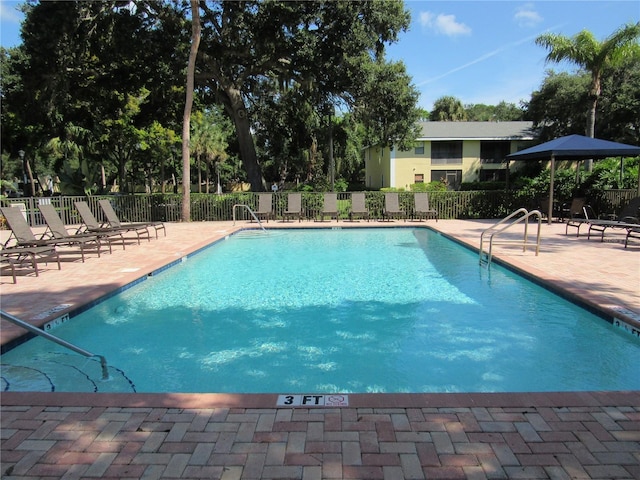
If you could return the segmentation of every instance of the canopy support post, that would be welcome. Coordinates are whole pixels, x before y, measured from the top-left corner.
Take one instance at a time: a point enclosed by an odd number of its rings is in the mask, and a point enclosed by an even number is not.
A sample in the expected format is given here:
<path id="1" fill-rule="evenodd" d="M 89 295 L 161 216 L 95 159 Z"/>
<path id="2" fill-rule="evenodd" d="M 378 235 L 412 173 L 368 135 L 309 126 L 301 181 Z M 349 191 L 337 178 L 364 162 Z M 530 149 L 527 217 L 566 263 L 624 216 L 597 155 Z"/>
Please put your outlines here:
<path id="1" fill-rule="evenodd" d="M 552 152 L 551 158 L 550 175 L 550 191 L 549 195 L 548 216 L 548 224 L 550 225 L 552 224 L 553 208 L 554 185 L 555 165 L 555 156 Z"/>

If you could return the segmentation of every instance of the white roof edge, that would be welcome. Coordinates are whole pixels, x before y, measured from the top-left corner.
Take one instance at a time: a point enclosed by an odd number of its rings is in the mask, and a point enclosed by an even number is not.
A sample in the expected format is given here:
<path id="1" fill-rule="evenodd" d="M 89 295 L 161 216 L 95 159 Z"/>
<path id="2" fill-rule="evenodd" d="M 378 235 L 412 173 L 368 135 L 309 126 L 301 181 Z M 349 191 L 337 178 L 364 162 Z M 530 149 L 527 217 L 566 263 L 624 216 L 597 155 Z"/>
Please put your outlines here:
<path id="1" fill-rule="evenodd" d="M 526 136 L 492 137 L 474 137 L 460 136 L 458 137 L 418 137 L 415 141 L 431 141 L 435 140 L 440 141 L 468 140 L 481 140 L 490 141 L 494 140 L 498 141 L 519 140 L 535 140 L 535 136 Z"/>

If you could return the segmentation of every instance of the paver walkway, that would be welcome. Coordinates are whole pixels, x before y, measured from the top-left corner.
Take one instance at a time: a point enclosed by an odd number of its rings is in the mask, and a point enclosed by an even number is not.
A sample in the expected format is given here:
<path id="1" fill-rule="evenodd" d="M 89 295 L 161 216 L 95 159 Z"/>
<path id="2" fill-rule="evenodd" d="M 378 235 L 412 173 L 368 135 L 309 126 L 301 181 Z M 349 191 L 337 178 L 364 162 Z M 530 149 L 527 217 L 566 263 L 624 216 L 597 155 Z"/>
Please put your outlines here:
<path id="1" fill-rule="evenodd" d="M 122 478 L 295 479 L 437 479 L 531 478 L 640 479 L 640 392 L 501 393 L 497 394 L 401 394 L 349 395 L 349 407 L 277 408 L 277 395 L 185 394 L 81 394 L 8 392 L 1 395 L 0 474 L 3 479 Z M 46 269 L 40 277 L 20 276 L 16 285 L 6 283 L 8 277 L 2 277 L 2 309 L 41 325 L 67 305 L 72 309 L 227 234 L 235 228 L 230 223 L 169 225 L 167 237 L 152 241 L 151 245 L 131 246 L 100 259 L 90 258 L 86 264 L 65 262 L 61 271 Z M 635 315 L 640 314 L 640 247 L 624 248 L 617 242 L 600 243 L 563 235 L 563 225 L 546 226 L 541 256 L 504 249 L 498 257 L 565 290 L 566 294 L 615 312 L 628 312 L 630 325 L 635 328 Z M 481 222 L 443 221 L 428 224 L 474 246 L 485 224 Z M 18 334 L 2 322 L 3 344 Z"/>
<path id="2" fill-rule="evenodd" d="M 637 393 L 529 394 L 374 395 L 353 396 L 352 402 L 364 406 L 344 408 L 274 408 L 276 397 L 256 395 L 233 399 L 213 396 L 178 396 L 174 399 L 149 396 L 105 399 L 90 402 L 73 394 L 13 395 L 9 404 L 2 407 L 2 478 L 111 478 L 256 479 L 486 479 L 527 478 L 640 479 L 640 404 Z M 244 407 L 242 403 L 263 403 L 262 407 Z"/>

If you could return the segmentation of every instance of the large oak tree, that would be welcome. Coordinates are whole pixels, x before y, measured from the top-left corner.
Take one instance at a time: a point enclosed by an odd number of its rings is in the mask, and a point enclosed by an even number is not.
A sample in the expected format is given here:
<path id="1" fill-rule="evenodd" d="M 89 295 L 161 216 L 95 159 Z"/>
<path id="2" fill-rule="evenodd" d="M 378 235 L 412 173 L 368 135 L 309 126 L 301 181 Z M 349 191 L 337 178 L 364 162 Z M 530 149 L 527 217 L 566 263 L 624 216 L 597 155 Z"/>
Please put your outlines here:
<path id="1" fill-rule="evenodd" d="M 322 108 L 332 104 L 349 109 L 361 102 L 367 90 L 364 86 L 371 65 L 384 58 L 384 45 L 396 40 L 399 33 L 408 27 L 409 15 L 400 1 L 375 0 L 371 1 L 325 1 L 303 2 L 263 1 L 200 1 L 203 33 L 198 68 L 201 85 L 215 93 L 235 125 L 241 158 L 253 191 L 265 190 L 265 185 L 252 134 L 251 103 L 258 90 L 263 94 L 264 79 L 270 79 L 282 89 L 295 84 L 303 87 L 314 99 L 312 103 Z M 386 98 L 389 115 L 393 115 L 397 97 L 391 94 Z"/>

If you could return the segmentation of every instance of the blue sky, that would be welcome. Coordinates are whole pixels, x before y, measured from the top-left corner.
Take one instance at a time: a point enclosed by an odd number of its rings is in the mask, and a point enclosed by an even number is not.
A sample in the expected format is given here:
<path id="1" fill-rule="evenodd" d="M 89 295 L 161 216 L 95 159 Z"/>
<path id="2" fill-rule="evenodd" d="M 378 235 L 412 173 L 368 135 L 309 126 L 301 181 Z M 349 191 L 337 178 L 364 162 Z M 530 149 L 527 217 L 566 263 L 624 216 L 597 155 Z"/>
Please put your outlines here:
<path id="1" fill-rule="evenodd" d="M 400 42 L 387 49 L 390 59 L 404 61 L 415 85 L 421 93 L 420 106 L 428 110 L 432 109 L 434 101 L 447 94 L 459 98 L 463 104 L 479 103 L 494 105 L 502 101 L 519 104 L 520 100 L 529 100 L 532 92 L 540 88 L 547 69 L 575 71 L 575 66 L 568 64 L 549 64 L 545 62 L 547 50 L 534 44 L 535 38 L 542 33 L 557 33 L 567 36 L 572 36 L 584 29 L 591 31 L 598 40 L 603 40 L 626 23 L 638 22 L 640 18 L 640 1 L 453 1 L 428 1 L 410 0 L 405 2 L 412 15 L 410 30 L 402 36 Z"/>
<path id="2" fill-rule="evenodd" d="M 575 66 L 568 64 L 546 64 L 545 59 L 547 50 L 535 45 L 534 39 L 542 33 L 550 32 L 571 36 L 586 28 L 601 41 L 624 24 L 640 21 L 640 0 L 594 1 L 567 1 L 455 0 L 440 1 L 406 0 L 405 4 L 412 16 L 410 31 L 400 35 L 400 41 L 388 48 L 389 59 L 404 61 L 414 84 L 421 93 L 419 105 L 430 111 L 435 100 L 445 95 L 455 96 L 465 104 L 478 103 L 494 105 L 502 101 L 518 104 L 522 100 L 528 100 L 532 92 L 540 87 L 547 69 L 575 71 Z M 0 0 L 0 37 L 2 46 L 9 47 L 19 43 L 19 23 L 22 16 L 15 8 L 20 2 Z"/>

